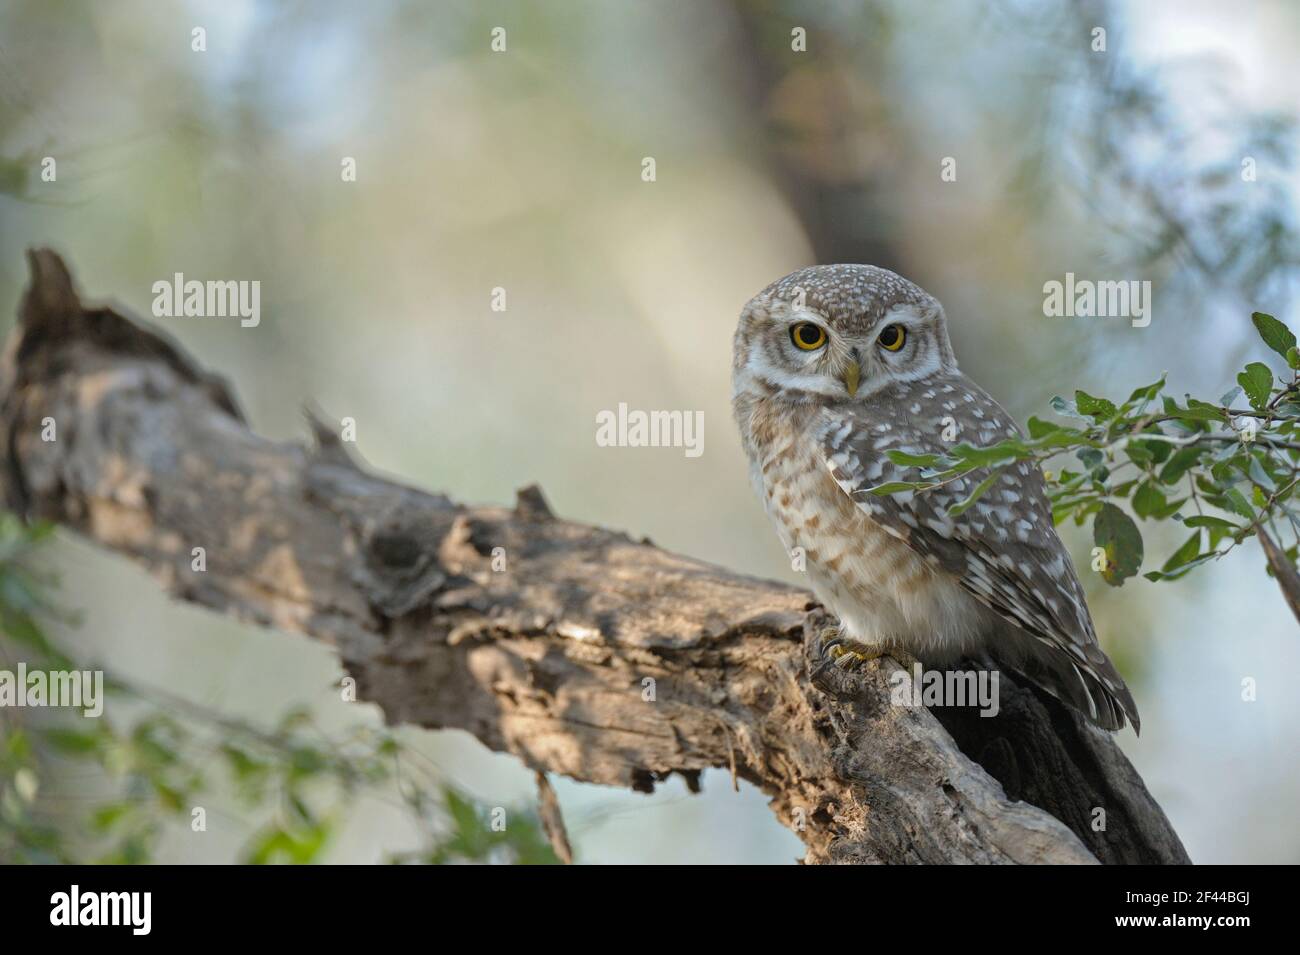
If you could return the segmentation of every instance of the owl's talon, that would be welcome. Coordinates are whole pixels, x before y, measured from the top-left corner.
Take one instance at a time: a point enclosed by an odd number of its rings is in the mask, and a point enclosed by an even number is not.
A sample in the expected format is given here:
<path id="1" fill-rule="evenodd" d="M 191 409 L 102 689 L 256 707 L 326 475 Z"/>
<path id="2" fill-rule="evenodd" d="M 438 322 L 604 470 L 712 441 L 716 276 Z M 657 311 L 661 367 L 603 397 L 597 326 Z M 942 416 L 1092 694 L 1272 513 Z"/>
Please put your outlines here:
<path id="1" fill-rule="evenodd" d="M 846 671 L 851 671 L 856 669 L 865 662 L 865 658 L 856 652 L 837 647 L 838 651 L 835 656 L 834 665 L 841 670 Z"/>
<path id="2" fill-rule="evenodd" d="M 816 655 L 823 659 L 833 659 L 835 648 L 842 646 L 841 632 L 839 627 L 825 627 L 818 633 L 815 646 Z"/>
<path id="3" fill-rule="evenodd" d="M 818 634 L 818 656 L 822 659 L 813 675 L 818 676 L 829 666 L 833 666 L 842 671 L 854 671 L 866 663 L 881 656 L 886 651 L 843 637 L 841 627 L 827 627 Z"/>
<path id="4" fill-rule="evenodd" d="M 819 682 L 829 667 L 835 666 L 836 660 L 836 653 L 842 646 L 839 627 L 825 627 L 818 633 L 814 647 L 814 656 L 817 662 L 813 667 L 810 675 L 814 683 Z"/>
<path id="5" fill-rule="evenodd" d="M 876 648 L 871 648 L 861 645 L 862 649 L 850 649 L 841 645 L 831 650 L 835 666 L 844 671 L 853 671 L 859 669 L 867 663 L 878 658 L 883 655 L 883 651 Z"/>

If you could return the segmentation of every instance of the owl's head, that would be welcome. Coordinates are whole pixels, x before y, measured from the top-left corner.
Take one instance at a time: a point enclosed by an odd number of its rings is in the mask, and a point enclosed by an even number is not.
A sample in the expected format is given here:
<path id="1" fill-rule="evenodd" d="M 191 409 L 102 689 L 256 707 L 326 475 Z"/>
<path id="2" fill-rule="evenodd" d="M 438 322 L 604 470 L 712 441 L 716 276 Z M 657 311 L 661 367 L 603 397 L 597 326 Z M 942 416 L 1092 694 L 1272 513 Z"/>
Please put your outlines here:
<path id="1" fill-rule="evenodd" d="M 955 371 L 957 366 L 947 333 L 944 312 L 938 301 L 914 284 L 889 270 L 867 265 L 845 264 L 803 268 L 773 283 L 749 301 L 742 311 L 734 342 L 734 384 L 737 391 L 755 387 L 863 400 L 891 384 L 927 378 L 937 373 Z"/>

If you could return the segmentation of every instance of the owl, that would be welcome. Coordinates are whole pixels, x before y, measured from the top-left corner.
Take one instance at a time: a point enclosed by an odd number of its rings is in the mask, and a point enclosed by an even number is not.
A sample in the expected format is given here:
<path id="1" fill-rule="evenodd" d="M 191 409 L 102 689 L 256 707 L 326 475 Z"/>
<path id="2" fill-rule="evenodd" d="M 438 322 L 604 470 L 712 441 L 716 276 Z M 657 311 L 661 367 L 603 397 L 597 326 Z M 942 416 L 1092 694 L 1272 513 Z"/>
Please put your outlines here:
<path id="1" fill-rule="evenodd" d="M 892 462 L 887 452 L 942 453 L 958 441 L 984 447 L 1021 434 L 1006 410 L 958 369 L 941 304 L 915 284 L 883 268 L 852 264 L 803 268 L 772 284 L 745 304 L 734 338 L 733 407 L 757 492 L 787 550 L 801 549 L 812 590 L 840 624 L 822 643 L 837 665 L 850 666 L 895 650 L 933 667 L 985 652 L 1110 731 L 1140 723 L 1132 694 L 1098 643 L 1082 587 L 1054 526 L 1041 472 L 1032 461 L 1009 464 L 971 507 L 954 515 L 948 509 L 971 494 L 989 471 L 976 471 L 927 490 L 874 495 L 867 489 L 895 481 L 919 481 L 919 469 Z"/>

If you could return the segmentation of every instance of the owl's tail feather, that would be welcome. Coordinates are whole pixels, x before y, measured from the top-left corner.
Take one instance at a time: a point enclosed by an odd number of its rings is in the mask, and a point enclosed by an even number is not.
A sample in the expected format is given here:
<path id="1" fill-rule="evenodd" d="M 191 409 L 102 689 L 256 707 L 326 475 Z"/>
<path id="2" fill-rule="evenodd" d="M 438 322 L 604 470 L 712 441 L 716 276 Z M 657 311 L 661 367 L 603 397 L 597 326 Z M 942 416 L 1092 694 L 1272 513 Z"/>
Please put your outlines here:
<path id="1" fill-rule="evenodd" d="M 1077 710 L 1103 729 L 1114 731 L 1122 729 L 1127 719 L 1133 726 L 1135 733 L 1140 733 L 1140 719 L 1133 696 L 1109 659 L 1098 648 L 1090 647 L 1088 663 L 1081 663 L 1060 648 L 1037 645 L 1017 665 L 1027 678 L 1058 699 Z"/>

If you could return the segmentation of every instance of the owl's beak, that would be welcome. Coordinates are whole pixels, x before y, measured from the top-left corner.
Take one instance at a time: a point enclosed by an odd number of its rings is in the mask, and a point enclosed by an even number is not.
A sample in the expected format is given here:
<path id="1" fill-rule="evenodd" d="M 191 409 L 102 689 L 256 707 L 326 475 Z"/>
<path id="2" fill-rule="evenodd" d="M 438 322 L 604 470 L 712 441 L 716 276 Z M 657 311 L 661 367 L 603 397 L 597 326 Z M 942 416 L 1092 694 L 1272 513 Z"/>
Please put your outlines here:
<path id="1" fill-rule="evenodd" d="M 860 376 L 860 365 L 856 360 L 847 364 L 844 369 L 842 376 L 842 380 L 845 386 L 847 392 L 850 397 L 855 396 L 859 386 Z"/>

